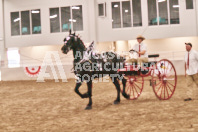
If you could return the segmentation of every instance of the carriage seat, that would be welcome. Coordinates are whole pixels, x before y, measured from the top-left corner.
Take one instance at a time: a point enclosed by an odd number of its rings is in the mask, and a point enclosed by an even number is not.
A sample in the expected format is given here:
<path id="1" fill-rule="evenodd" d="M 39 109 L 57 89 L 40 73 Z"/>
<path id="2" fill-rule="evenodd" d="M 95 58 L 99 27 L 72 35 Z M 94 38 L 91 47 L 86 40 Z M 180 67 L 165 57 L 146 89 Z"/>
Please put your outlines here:
<path id="1" fill-rule="evenodd" d="M 151 62 L 143 63 L 143 66 L 150 67 L 150 66 L 154 66 L 155 65 L 157 61 L 149 61 Z M 159 54 L 152 54 L 148 55 L 148 58 L 155 58 L 159 57 Z"/>
<path id="2" fill-rule="evenodd" d="M 159 54 L 151 54 L 147 56 L 149 57 L 147 58 L 154 58 L 159 57 Z"/>
<path id="3" fill-rule="evenodd" d="M 149 61 L 151 62 L 143 63 L 143 66 L 149 66 L 147 67 L 154 66 L 154 63 L 155 65 L 157 61 Z M 148 55 L 148 58 L 155 58 L 159 57 L 159 54 L 152 54 Z"/>

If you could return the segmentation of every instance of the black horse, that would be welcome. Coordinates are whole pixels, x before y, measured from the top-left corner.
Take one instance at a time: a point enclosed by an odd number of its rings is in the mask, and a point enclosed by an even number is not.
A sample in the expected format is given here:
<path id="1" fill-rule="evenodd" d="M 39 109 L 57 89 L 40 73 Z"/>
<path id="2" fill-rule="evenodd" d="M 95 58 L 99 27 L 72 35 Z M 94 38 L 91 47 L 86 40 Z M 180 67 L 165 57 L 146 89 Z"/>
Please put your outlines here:
<path id="1" fill-rule="evenodd" d="M 123 88 L 123 90 L 122 95 L 126 98 L 128 99 L 129 97 L 130 96 L 125 93 L 126 80 L 123 76 L 123 75 L 118 73 L 117 70 L 125 65 L 124 64 L 125 59 L 115 53 L 111 52 L 107 52 L 100 54 L 96 54 L 92 51 L 93 43 L 87 48 L 85 46 L 81 39 L 70 31 L 69 35 L 68 37 L 64 39 L 64 44 L 61 49 L 64 54 L 66 54 L 71 50 L 73 50 L 74 61 L 73 64 L 74 72 L 77 78 L 77 80 L 75 88 L 75 92 L 82 98 L 89 98 L 89 102 L 85 109 L 91 109 L 92 107 L 92 97 L 91 99 L 92 93 L 92 82 L 94 78 L 97 78 L 102 77 L 105 75 L 109 75 L 117 90 L 117 97 L 115 101 L 114 100 L 114 104 L 119 104 L 120 102 L 120 87 L 119 80 L 122 80 Z M 83 81 L 86 81 L 88 89 L 87 93 L 82 94 L 78 91 Z"/>

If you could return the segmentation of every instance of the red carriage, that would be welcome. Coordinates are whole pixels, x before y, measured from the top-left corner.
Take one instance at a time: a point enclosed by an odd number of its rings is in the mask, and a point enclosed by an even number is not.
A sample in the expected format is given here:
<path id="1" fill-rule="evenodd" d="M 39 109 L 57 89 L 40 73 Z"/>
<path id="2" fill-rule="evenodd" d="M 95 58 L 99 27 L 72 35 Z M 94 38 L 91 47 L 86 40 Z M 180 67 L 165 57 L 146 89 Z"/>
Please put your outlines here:
<path id="1" fill-rule="evenodd" d="M 170 61 L 166 59 L 163 59 L 159 61 L 152 61 L 144 64 L 143 68 L 138 68 L 137 64 L 135 65 L 125 65 L 124 68 L 119 69 L 118 71 L 120 74 L 124 74 L 124 76 L 127 80 L 125 91 L 130 97 L 131 100 L 137 99 L 141 94 L 144 86 L 144 81 L 150 81 L 150 86 L 154 87 L 153 88 L 153 90 L 157 98 L 158 98 L 161 100 L 167 100 L 171 98 L 175 91 L 177 82 L 177 77 L 175 68 L 171 61 Z M 154 54 L 156 55 L 149 55 L 149 58 L 155 57 L 159 57 L 159 54 Z M 148 79 L 148 78 L 145 79 L 145 77 L 149 77 L 149 76 L 152 77 Z"/>

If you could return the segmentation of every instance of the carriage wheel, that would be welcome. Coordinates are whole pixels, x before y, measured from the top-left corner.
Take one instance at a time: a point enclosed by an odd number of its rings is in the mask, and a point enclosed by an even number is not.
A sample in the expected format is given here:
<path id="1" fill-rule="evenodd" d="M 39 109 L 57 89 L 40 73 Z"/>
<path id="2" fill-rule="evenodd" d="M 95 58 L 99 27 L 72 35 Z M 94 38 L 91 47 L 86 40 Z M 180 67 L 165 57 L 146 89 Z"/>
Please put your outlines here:
<path id="1" fill-rule="evenodd" d="M 165 59 L 163 59 L 156 63 L 156 64 L 152 72 L 152 86 L 155 94 L 159 99 L 163 100 L 167 100 L 171 98 L 175 91 L 176 86 L 177 82 L 177 78 L 176 71 L 174 66 L 169 60 Z"/>
<path id="2" fill-rule="evenodd" d="M 125 90 L 126 94 L 130 95 L 130 99 L 129 97 L 130 100 L 134 100 L 138 98 L 142 92 L 144 83 L 143 77 L 139 76 L 126 76 L 125 79 L 127 79 Z M 123 90 L 122 88 L 121 93 Z"/>

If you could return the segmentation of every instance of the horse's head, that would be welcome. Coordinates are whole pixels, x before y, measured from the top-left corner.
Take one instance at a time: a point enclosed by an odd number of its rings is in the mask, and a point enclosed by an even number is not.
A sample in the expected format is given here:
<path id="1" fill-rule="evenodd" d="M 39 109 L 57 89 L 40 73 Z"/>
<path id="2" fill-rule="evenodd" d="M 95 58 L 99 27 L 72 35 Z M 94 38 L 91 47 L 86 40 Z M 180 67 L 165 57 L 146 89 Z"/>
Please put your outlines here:
<path id="1" fill-rule="evenodd" d="M 80 50 L 85 50 L 85 48 L 84 44 L 81 39 L 77 36 L 76 37 L 75 33 L 71 34 L 71 29 L 69 32 L 69 36 L 66 38 L 64 38 L 64 44 L 61 49 L 64 54 L 67 54 L 71 49 Z"/>
<path id="2" fill-rule="evenodd" d="M 66 38 L 64 38 L 63 42 L 64 40 L 64 44 L 61 49 L 64 54 L 67 54 L 70 50 L 74 48 L 75 42 L 77 41 L 77 37 L 74 32 L 74 35 L 73 33 L 72 35 L 70 30 L 69 36 Z"/>

